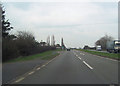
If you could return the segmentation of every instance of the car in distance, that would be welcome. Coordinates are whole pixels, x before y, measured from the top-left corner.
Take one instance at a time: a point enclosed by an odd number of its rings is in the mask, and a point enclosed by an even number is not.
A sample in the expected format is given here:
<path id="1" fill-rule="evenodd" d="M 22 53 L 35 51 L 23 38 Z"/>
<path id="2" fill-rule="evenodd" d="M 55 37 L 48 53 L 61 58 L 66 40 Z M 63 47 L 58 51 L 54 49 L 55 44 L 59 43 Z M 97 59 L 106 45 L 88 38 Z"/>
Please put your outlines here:
<path id="1" fill-rule="evenodd" d="M 70 48 L 67 48 L 67 51 L 70 51 Z"/>

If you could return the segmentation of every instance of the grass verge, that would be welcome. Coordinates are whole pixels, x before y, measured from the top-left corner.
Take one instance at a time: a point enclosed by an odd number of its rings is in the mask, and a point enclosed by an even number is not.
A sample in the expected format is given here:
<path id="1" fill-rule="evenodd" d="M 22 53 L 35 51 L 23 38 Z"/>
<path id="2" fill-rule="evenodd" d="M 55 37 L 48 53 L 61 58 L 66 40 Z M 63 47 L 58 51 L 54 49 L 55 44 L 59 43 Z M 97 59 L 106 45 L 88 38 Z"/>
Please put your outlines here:
<path id="1" fill-rule="evenodd" d="M 106 57 L 114 59 L 120 60 L 120 52 L 119 54 L 111 53 L 107 53 L 95 51 L 86 50 L 80 49 L 80 51 L 82 51 L 92 54 L 100 56 Z"/>
<path id="2" fill-rule="evenodd" d="M 36 59 L 47 60 L 51 59 L 57 56 L 58 55 L 60 54 L 56 51 L 61 51 L 59 50 L 51 50 L 49 51 L 43 52 L 41 53 L 28 56 L 19 57 L 14 59 L 12 59 L 4 63 L 16 62 L 23 61 L 33 60 Z"/>

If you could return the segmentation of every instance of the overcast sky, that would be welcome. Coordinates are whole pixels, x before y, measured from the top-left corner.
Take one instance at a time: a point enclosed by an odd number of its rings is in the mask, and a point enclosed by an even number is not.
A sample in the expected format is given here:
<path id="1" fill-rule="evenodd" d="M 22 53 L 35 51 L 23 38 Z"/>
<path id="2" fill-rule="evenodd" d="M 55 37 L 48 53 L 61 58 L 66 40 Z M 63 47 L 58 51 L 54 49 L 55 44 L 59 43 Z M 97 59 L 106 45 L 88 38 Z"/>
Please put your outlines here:
<path id="1" fill-rule="evenodd" d="M 116 2 L 4 2 L 3 4 L 5 8 L 6 12 L 6 16 L 9 20 L 14 28 L 11 32 L 16 34 L 17 31 L 28 31 L 33 33 L 36 39 L 36 40 L 40 41 L 42 40 L 46 41 L 47 37 L 50 36 L 54 35 L 55 37 L 56 43 L 60 43 L 61 41 L 61 37 L 63 37 L 65 45 L 68 47 L 82 47 L 85 45 L 95 46 L 94 45 L 95 41 L 96 41 L 101 37 L 102 37 L 106 34 L 107 34 L 115 38 L 116 40 L 118 37 L 118 3 Z"/>

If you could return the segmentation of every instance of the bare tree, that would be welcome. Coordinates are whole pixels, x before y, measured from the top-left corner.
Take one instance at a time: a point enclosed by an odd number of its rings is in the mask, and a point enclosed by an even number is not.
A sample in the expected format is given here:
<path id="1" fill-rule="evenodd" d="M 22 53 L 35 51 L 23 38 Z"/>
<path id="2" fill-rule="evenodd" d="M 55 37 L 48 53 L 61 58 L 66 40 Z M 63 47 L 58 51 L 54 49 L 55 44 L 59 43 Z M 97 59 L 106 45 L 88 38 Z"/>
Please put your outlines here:
<path id="1" fill-rule="evenodd" d="M 34 36 L 33 37 L 32 33 L 23 31 L 19 31 L 17 37 L 16 42 L 19 52 L 20 50 L 20 55 L 29 55 L 32 51 L 32 50 L 35 46 L 36 42 Z"/>
<path id="2" fill-rule="evenodd" d="M 24 31 L 18 31 L 18 33 L 17 38 L 20 39 L 31 40 L 35 40 L 35 38 L 32 33 Z"/>
<path id="3" fill-rule="evenodd" d="M 115 39 L 111 36 L 106 35 L 100 38 L 100 39 L 95 42 L 96 47 L 97 45 L 101 45 L 102 49 L 106 50 L 104 49 L 106 49 L 106 45 L 107 41 L 111 41 Z"/>

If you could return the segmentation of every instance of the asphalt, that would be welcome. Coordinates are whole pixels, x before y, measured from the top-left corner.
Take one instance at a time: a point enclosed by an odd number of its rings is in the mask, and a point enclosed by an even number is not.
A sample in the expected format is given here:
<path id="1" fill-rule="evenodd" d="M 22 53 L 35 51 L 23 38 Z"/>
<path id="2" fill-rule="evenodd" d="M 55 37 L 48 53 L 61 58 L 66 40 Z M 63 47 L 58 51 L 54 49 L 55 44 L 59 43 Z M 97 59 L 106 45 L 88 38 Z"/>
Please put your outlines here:
<path id="1" fill-rule="evenodd" d="M 40 60 L 27 61 L 21 62 L 7 63 L 3 64 L 2 67 L 2 84 L 7 84 L 12 80 L 13 80 L 27 72 L 31 70 L 35 67 L 39 65 L 41 65 L 45 63 L 46 62 L 48 61 L 42 60 L 38 59 Z"/>
<path id="2" fill-rule="evenodd" d="M 85 52 L 77 51 L 73 50 L 75 51 L 66 51 L 61 54 L 54 59 L 49 62 L 48 64 L 41 66 L 35 70 L 31 70 L 31 72 L 16 79 L 17 80 L 12 81 L 12 83 L 17 84 L 118 84 L 118 61 L 109 59 L 102 57 L 97 56 L 86 53 Z"/>

